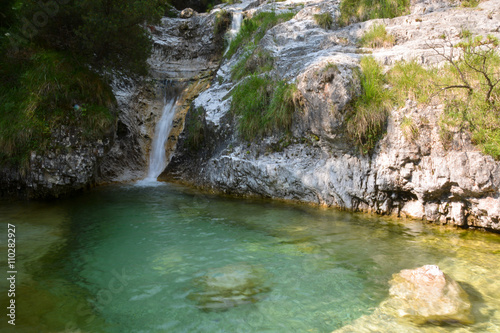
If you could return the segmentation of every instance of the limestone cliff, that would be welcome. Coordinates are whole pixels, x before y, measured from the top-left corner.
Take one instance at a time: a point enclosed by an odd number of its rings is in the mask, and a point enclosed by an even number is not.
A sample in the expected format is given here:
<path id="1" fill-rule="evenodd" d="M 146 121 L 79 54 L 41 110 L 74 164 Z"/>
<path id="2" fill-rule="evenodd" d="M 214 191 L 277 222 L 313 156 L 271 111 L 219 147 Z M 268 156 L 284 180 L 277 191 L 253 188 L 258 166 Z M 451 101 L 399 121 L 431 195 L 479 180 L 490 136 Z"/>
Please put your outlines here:
<path id="1" fill-rule="evenodd" d="M 389 19 L 368 21 L 341 28 L 335 25 L 326 31 L 315 22 L 313 15 L 328 12 L 335 19 L 339 14 L 339 1 L 288 1 L 281 2 L 243 1 L 245 15 L 251 16 L 260 11 L 296 11 L 294 18 L 269 29 L 257 46 L 270 53 L 275 60 L 271 76 L 296 83 L 302 98 L 303 107 L 294 113 L 291 137 L 285 138 L 277 134 L 256 142 L 248 142 L 240 138 L 234 127 L 238 120 L 229 112 L 231 91 L 239 82 L 232 82 L 230 73 L 243 54 L 242 49 L 222 63 L 211 86 L 193 101 L 176 152 L 163 177 L 191 183 L 210 190 L 239 195 L 252 195 L 300 201 L 348 209 L 415 217 L 446 224 L 500 230 L 500 163 L 482 153 L 472 145 L 467 133 L 456 131 L 445 150 L 439 135 L 438 120 L 442 112 L 442 105 L 420 105 L 409 98 L 404 107 L 391 111 L 386 134 L 370 155 L 360 154 L 345 136 L 346 106 L 360 91 L 354 75 L 363 51 L 357 45 L 359 38 L 375 23 L 383 23 L 396 40 L 394 47 L 369 50 L 372 56 L 389 67 L 400 59 L 415 60 L 422 64 L 438 64 L 441 60 L 430 46 L 430 42 L 445 34 L 457 41 L 459 32 L 466 27 L 474 34 L 500 36 L 500 0 L 483 1 L 478 8 L 460 8 L 457 3 L 445 1 L 413 1 L 410 15 Z M 418 137 L 408 140 L 400 123 L 409 116 L 418 127 Z M 192 146 L 193 127 L 202 142 Z M 326 74 L 321 69 L 333 64 Z M 230 12 L 238 9 L 233 6 L 226 6 Z"/>

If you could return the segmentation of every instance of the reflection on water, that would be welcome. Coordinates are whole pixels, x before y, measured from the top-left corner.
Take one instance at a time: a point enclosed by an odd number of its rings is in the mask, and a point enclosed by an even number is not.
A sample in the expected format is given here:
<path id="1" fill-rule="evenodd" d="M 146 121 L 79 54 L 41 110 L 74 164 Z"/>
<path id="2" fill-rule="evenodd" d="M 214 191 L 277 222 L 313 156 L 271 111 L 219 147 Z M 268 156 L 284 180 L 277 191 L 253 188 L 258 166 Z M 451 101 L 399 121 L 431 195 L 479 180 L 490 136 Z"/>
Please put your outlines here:
<path id="1" fill-rule="evenodd" d="M 161 186 L 113 186 L 101 188 L 76 198 L 48 203 L 0 203 L 0 224 L 4 231 L 9 222 L 17 225 L 18 272 L 16 332 L 243 332 L 401 332 L 418 331 L 439 332 L 500 332 L 499 235 L 426 226 L 419 222 L 401 222 L 364 215 L 276 203 L 218 198 L 195 193 L 181 187 L 166 184 Z M 388 296 L 388 282 L 394 272 L 433 263 L 459 282 L 471 297 L 476 324 L 469 327 L 415 327 L 387 316 L 379 307 Z M 3 320 L 0 326 L 2 332 L 15 331 Z M 2 304 L 8 304 L 7 294 L 1 293 Z M 2 241 L 0 250 L 6 254 L 6 244 Z M 3 268 L 6 263 L 5 255 L 0 257 Z M 0 285 L 7 288 L 6 279 L 1 279 Z"/>

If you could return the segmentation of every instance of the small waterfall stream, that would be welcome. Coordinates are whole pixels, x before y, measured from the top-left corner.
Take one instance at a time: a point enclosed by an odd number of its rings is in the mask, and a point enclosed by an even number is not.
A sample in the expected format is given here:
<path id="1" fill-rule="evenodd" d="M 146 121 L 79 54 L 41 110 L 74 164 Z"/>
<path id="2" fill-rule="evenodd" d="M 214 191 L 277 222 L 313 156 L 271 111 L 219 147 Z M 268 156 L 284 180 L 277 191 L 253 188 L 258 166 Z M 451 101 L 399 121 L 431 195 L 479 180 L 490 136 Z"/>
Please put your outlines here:
<path id="1" fill-rule="evenodd" d="M 166 82 L 166 90 L 164 98 L 164 105 L 160 121 L 156 124 L 154 137 L 152 143 L 149 162 L 148 176 L 143 180 L 146 182 L 156 182 L 158 177 L 166 167 L 168 163 L 165 151 L 165 144 L 172 129 L 174 116 L 175 116 L 176 103 L 179 95 L 178 89 L 173 89 L 171 82 Z"/>
<path id="2" fill-rule="evenodd" d="M 230 32 L 231 39 L 232 39 L 236 36 L 239 31 L 240 30 L 243 19 L 243 15 L 242 12 L 234 12 L 233 14 Z"/>

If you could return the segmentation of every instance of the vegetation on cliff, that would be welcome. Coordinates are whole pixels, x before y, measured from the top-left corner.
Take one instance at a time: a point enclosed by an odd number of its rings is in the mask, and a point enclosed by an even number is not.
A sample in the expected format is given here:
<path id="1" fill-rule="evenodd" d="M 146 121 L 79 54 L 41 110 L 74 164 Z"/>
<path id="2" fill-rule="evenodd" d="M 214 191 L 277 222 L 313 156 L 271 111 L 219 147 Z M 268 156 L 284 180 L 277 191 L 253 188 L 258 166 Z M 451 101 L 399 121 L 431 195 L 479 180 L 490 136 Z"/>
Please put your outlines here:
<path id="1" fill-rule="evenodd" d="M 408 98 L 424 103 L 438 102 L 444 104 L 444 112 L 441 119 L 441 135 L 445 148 L 452 137 L 452 132 L 463 131 L 470 133 L 473 142 L 486 154 L 490 155 L 496 159 L 500 159 L 500 69 L 499 40 L 492 36 L 475 38 L 466 33 L 467 38 L 453 46 L 445 36 L 442 44 L 430 46 L 445 60 L 445 66 L 425 68 L 415 62 L 399 62 L 385 74 L 381 65 L 369 56 L 361 60 L 361 78 L 362 94 L 353 101 L 351 112 L 347 120 L 347 131 L 362 153 L 369 153 L 383 133 L 388 113 L 391 108 L 403 105 Z M 416 137 L 415 128 L 405 120 L 403 124 L 410 137 Z M 443 51 L 443 46 L 448 46 L 448 51 Z"/>
<path id="2" fill-rule="evenodd" d="M 340 4 L 340 15 L 337 22 L 342 26 L 345 26 L 353 23 L 380 18 L 391 18 L 408 14 L 410 6 L 410 0 L 343 0 Z"/>
<path id="3" fill-rule="evenodd" d="M 228 50 L 225 56 L 228 58 L 235 54 L 238 49 L 252 43 L 255 45 L 263 38 L 267 30 L 278 24 L 289 20 L 295 16 L 295 12 L 286 12 L 279 14 L 275 12 L 261 12 L 251 18 L 244 20 L 239 32 L 231 42 Z"/>
<path id="4" fill-rule="evenodd" d="M 130 75 L 147 73 L 147 59 L 150 53 L 151 42 L 145 26 L 146 22 L 159 19 L 163 12 L 163 0 L 132 0 L 113 2 L 100 0 L 47 2 L 10 0 L 3 2 L 1 7 L 0 46 L 0 164 L 18 165 L 27 163 L 31 151 L 42 151 L 50 145 L 51 133 L 62 126 L 79 128 L 85 135 L 97 138 L 107 131 L 114 122 L 114 98 L 108 83 L 111 73 L 121 72 Z"/>
<path id="5" fill-rule="evenodd" d="M 289 130 L 292 122 L 292 117 L 295 110 L 295 97 L 297 89 L 294 84 L 290 84 L 284 81 L 276 81 L 265 75 L 254 75 L 250 76 L 237 86 L 232 93 L 231 112 L 239 117 L 238 122 L 238 131 L 245 140 L 252 141 L 261 137 Z"/>

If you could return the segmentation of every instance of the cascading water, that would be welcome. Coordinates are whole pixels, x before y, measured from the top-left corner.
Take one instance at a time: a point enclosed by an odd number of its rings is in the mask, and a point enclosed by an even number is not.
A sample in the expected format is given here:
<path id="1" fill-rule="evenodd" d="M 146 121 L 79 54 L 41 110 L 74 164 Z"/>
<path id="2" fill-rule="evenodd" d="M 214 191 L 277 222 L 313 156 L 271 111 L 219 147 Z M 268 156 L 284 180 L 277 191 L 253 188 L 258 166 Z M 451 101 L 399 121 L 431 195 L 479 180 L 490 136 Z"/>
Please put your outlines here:
<path id="1" fill-rule="evenodd" d="M 179 95 L 175 88 L 169 89 L 171 86 L 170 82 L 166 82 L 166 92 L 164 98 L 164 105 L 161 117 L 155 128 L 155 134 L 153 139 L 150 157 L 148 175 L 144 180 L 147 182 L 156 182 L 158 177 L 166 167 L 168 163 L 165 151 L 165 144 L 172 128 L 173 119 L 175 115 L 176 103 Z"/>
<path id="2" fill-rule="evenodd" d="M 240 12 L 234 12 L 233 15 L 232 20 L 230 33 L 231 39 L 234 38 L 240 30 L 243 18 L 243 14 Z"/>
<path id="3" fill-rule="evenodd" d="M 232 17 L 231 29 L 228 31 L 229 41 L 228 46 L 225 52 L 229 51 L 229 46 L 231 42 L 234 38 L 239 32 L 242 24 L 243 19 L 243 15 L 241 11 L 237 11 L 239 12 L 233 12 Z"/>

